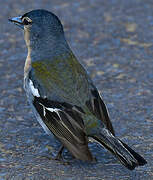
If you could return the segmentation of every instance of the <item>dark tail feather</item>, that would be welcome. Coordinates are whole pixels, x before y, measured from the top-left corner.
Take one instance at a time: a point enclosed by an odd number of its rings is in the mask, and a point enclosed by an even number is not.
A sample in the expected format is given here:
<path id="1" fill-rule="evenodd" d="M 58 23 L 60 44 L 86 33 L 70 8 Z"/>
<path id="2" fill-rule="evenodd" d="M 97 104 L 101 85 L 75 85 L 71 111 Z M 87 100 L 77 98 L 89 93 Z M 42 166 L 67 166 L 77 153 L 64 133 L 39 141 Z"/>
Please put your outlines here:
<path id="1" fill-rule="evenodd" d="M 101 133 L 102 134 L 93 136 L 91 137 L 107 149 L 116 156 L 123 165 L 129 169 L 132 170 L 137 166 L 142 166 L 146 164 L 147 162 L 146 160 L 133 150 L 127 145 L 117 138 L 112 135 L 107 129 L 103 129 L 101 132 Z"/>

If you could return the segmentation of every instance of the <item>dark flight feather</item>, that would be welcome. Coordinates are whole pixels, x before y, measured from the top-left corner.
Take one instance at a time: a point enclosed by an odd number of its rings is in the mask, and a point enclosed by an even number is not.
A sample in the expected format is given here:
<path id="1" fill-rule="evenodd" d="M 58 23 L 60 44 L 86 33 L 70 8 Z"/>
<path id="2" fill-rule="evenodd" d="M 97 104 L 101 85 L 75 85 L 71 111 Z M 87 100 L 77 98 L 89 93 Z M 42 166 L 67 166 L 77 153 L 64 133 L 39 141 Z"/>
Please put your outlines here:
<path id="1" fill-rule="evenodd" d="M 113 136 L 107 129 L 103 128 L 102 130 L 101 128 L 101 133 L 99 135 L 95 135 L 91 137 L 97 142 L 103 146 L 118 158 L 119 161 L 126 167 L 131 170 L 138 166 L 142 166 L 146 164 L 147 163 L 145 159 L 133 150 L 127 145 L 124 143 L 119 139 Z"/>
<path id="2" fill-rule="evenodd" d="M 75 157 L 79 159 L 84 160 L 92 161 L 94 159 L 93 158 L 88 148 L 88 139 L 84 131 L 84 125 L 83 120 L 81 116 L 82 111 L 80 107 L 74 107 L 78 109 L 75 111 L 72 105 L 66 103 L 62 103 L 48 100 L 49 99 L 44 99 L 40 97 L 34 97 L 33 104 L 45 124 L 51 131 L 63 144 Z M 58 109 L 60 109 L 56 111 L 58 112 L 52 111 L 48 108 Z"/>
<path id="3" fill-rule="evenodd" d="M 91 90 L 91 92 L 92 96 L 90 100 L 86 101 L 86 105 L 89 109 L 98 119 L 102 121 L 110 132 L 114 135 L 115 135 L 115 134 L 112 124 L 110 120 L 106 106 L 100 96 L 96 88 L 95 90 Z"/>

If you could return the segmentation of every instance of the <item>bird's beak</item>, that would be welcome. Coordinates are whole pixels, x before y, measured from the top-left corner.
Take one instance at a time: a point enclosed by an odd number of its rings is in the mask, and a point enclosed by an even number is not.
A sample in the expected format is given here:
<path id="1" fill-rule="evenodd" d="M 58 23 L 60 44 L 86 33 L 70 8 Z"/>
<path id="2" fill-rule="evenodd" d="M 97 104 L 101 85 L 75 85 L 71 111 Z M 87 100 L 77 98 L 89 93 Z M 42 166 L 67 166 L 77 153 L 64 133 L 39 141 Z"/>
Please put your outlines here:
<path id="1" fill-rule="evenodd" d="M 9 19 L 8 20 L 21 28 L 24 29 L 24 26 L 22 22 L 22 16 L 17 16 L 19 17 L 16 17 Z"/>

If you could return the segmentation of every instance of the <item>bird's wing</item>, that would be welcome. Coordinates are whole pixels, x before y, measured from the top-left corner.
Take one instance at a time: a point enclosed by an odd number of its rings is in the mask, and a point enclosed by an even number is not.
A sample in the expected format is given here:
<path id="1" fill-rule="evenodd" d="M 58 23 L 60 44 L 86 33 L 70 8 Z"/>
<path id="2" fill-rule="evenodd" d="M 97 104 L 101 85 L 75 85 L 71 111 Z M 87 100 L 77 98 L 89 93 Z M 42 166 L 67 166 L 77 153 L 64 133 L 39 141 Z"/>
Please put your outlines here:
<path id="1" fill-rule="evenodd" d="M 43 97 L 39 94 L 39 88 L 36 88 L 35 83 L 30 78 L 29 81 L 29 88 L 33 96 L 33 105 L 39 114 L 41 118 L 50 131 L 56 136 L 71 153 L 77 158 L 83 160 L 92 160 L 92 156 L 88 148 L 88 140 L 84 130 L 84 123 L 82 117 L 82 115 L 84 112 L 81 107 L 63 102 L 54 101 Z"/>
<path id="2" fill-rule="evenodd" d="M 86 105 L 90 111 L 91 112 L 99 119 L 103 122 L 108 130 L 114 135 L 115 135 L 115 133 L 111 122 L 109 116 L 106 106 L 101 97 L 98 91 L 91 82 L 90 85 L 91 83 L 91 90 L 90 88 L 91 95 L 90 99 L 86 101 Z"/>

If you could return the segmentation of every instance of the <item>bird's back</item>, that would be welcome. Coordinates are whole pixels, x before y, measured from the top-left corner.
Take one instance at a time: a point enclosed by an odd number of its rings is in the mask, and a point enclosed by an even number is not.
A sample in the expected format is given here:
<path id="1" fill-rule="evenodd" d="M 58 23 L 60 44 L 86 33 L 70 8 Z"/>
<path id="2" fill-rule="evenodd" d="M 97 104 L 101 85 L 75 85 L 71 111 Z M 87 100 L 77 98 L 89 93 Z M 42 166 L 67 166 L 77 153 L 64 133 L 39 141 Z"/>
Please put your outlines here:
<path id="1" fill-rule="evenodd" d="M 58 57 L 54 57 L 54 58 L 50 60 L 36 61 L 32 63 L 32 68 L 30 74 L 31 78 L 35 78 L 35 79 L 40 85 L 41 86 L 45 87 L 45 91 L 40 92 L 43 96 L 47 96 L 49 99 L 61 101 L 80 106 L 83 106 L 89 97 L 90 96 L 89 89 L 89 84 L 88 80 L 87 75 L 84 69 L 81 65 L 75 58 L 73 54 L 68 54 L 70 55 L 65 55 Z"/>

